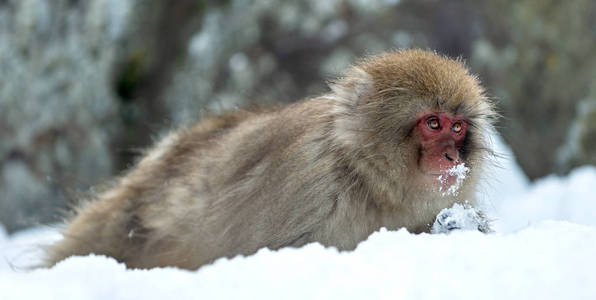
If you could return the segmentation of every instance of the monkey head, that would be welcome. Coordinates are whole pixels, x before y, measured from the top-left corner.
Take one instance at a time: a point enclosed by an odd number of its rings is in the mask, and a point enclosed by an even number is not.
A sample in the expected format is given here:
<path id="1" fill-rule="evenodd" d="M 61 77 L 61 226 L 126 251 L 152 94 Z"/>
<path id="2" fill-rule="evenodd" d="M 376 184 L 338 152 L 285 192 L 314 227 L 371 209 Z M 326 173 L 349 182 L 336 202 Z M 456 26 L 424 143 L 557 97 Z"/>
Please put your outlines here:
<path id="1" fill-rule="evenodd" d="M 495 115 L 493 107 L 476 78 L 471 74 L 460 60 L 453 60 L 428 51 L 416 50 L 401 50 L 370 57 L 362 60 L 349 70 L 346 76 L 331 86 L 335 98 L 340 104 L 341 115 L 347 116 L 336 121 L 336 131 L 344 145 L 359 153 L 361 158 L 368 161 L 367 165 L 384 170 L 386 176 L 409 181 L 410 186 L 420 186 L 436 190 L 436 186 L 447 188 L 457 182 L 457 172 L 452 171 L 460 165 L 472 174 L 478 172 L 489 151 L 486 143 Z"/>

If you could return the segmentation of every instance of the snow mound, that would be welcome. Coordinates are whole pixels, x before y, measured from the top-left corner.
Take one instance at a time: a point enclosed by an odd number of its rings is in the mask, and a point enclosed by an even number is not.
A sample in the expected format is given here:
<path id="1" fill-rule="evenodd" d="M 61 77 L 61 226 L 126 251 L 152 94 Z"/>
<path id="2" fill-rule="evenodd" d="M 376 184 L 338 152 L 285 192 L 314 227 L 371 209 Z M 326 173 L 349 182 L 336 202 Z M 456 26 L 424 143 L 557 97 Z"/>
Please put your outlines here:
<path id="1" fill-rule="evenodd" d="M 568 176 L 564 177 L 552 175 L 537 181 L 527 189 L 524 194 L 513 197 L 507 197 L 505 192 L 498 205 L 493 206 L 493 210 L 488 212 L 496 218 L 495 229 L 502 232 L 511 232 L 527 227 L 545 220 L 556 220 L 567 221 L 596 227 L 596 168 L 589 166 L 585 166 L 572 171 Z"/>
<path id="2" fill-rule="evenodd" d="M 596 226 L 596 166 L 586 166 L 575 169 L 567 176 L 551 175 L 531 183 L 516 163 L 512 152 L 508 146 L 504 144 L 498 134 L 491 137 L 497 157 L 491 168 L 485 171 L 486 177 L 482 180 L 478 195 L 479 203 L 477 208 L 486 213 L 491 222 L 491 226 L 495 231 L 505 233 L 519 230 L 546 220 L 557 220 L 592 226 Z"/>
<path id="3" fill-rule="evenodd" d="M 316 244 L 310 244 L 300 249 L 287 248 L 277 251 L 263 249 L 248 258 L 239 256 L 232 259 L 219 259 L 213 264 L 193 272 L 169 268 L 146 270 L 128 270 L 113 259 L 101 256 L 71 257 L 52 268 L 19 273 L 8 270 L 0 270 L 0 288 L 4 299 L 161 299 L 173 297 L 182 299 L 430 299 L 594 299 L 596 288 L 592 283 L 596 261 L 592 258 L 596 250 L 596 228 L 564 222 L 547 221 L 513 234 L 484 234 L 473 231 L 456 231 L 449 235 L 411 234 L 404 229 L 391 232 L 384 230 L 373 234 L 353 252 L 342 252 Z"/>

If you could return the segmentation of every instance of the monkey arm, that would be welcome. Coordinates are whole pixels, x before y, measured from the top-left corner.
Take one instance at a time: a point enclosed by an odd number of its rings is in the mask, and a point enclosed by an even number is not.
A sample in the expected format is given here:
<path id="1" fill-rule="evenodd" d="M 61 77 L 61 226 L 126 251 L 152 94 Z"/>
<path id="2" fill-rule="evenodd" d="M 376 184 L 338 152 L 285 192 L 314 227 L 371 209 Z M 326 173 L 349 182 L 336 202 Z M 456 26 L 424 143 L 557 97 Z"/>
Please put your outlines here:
<path id="1" fill-rule="evenodd" d="M 451 208 L 444 208 L 437 216 L 430 233 L 448 233 L 455 230 L 477 230 L 486 233 L 492 232 L 490 225 L 490 221 L 485 214 L 468 205 L 463 205 L 455 203 Z"/>

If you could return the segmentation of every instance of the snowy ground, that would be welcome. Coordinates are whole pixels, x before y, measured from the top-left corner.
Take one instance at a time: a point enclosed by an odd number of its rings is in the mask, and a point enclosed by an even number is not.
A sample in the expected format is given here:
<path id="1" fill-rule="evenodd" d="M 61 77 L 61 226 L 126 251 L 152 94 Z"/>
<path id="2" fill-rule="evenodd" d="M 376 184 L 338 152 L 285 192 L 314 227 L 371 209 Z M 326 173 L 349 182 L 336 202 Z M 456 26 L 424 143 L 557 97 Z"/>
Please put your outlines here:
<path id="1" fill-rule="evenodd" d="M 69 258 L 51 269 L 29 271 L 21 268 L 37 261 L 40 251 L 34 246 L 58 239 L 59 235 L 53 229 L 35 229 L 8 236 L 0 230 L 0 299 L 163 299 L 170 296 L 182 299 L 464 299 L 596 299 L 596 167 L 579 168 L 566 177 L 548 177 L 530 185 L 510 157 L 510 152 L 497 141 L 498 150 L 504 157 L 481 189 L 481 205 L 493 220 L 494 234 L 484 234 L 473 231 L 457 231 L 449 235 L 411 234 L 404 230 L 389 232 L 385 230 L 375 233 L 352 252 L 340 252 L 314 244 L 298 249 L 283 249 L 275 252 L 263 249 L 253 256 L 218 260 L 214 264 L 193 272 L 171 268 L 147 270 L 127 270 L 111 258 L 94 256 Z"/>

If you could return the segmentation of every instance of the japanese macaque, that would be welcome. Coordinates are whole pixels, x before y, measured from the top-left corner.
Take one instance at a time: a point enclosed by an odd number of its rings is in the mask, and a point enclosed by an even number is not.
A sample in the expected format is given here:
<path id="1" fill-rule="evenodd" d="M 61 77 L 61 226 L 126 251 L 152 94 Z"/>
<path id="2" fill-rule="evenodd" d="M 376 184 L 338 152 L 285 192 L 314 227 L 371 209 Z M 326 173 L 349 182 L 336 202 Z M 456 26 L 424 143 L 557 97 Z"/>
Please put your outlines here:
<path id="1" fill-rule="evenodd" d="M 130 170 L 96 198 L 82 204 L 65 228 L 63 239 L 47 249 L 47 265 L 51 266 L 68 256 L 94 253 L 112 257 L 132 268 L 168 266 L 195 269 L 218 258 L 252 254 L 261 248 L 298 247 L 314 241 L 343 250 L 352 250 L 373 232 L 383 227 L 393 230 L 404 227 L 415 233 L 428 232 L 438 212 L 457 203 L 473 203 L 476 183 L 490 151 L 485 142 L 495 114 L 478 81 L 461 62 L 422 50 L 401 50 L 365 58 L 346 71 L 345 76 L 330 84 L 331 91 L 321 96 L 276 109 L 255 111 L 239 110 L 204 120 L 193 127 L 172 132 L 155 146 Z"/>

